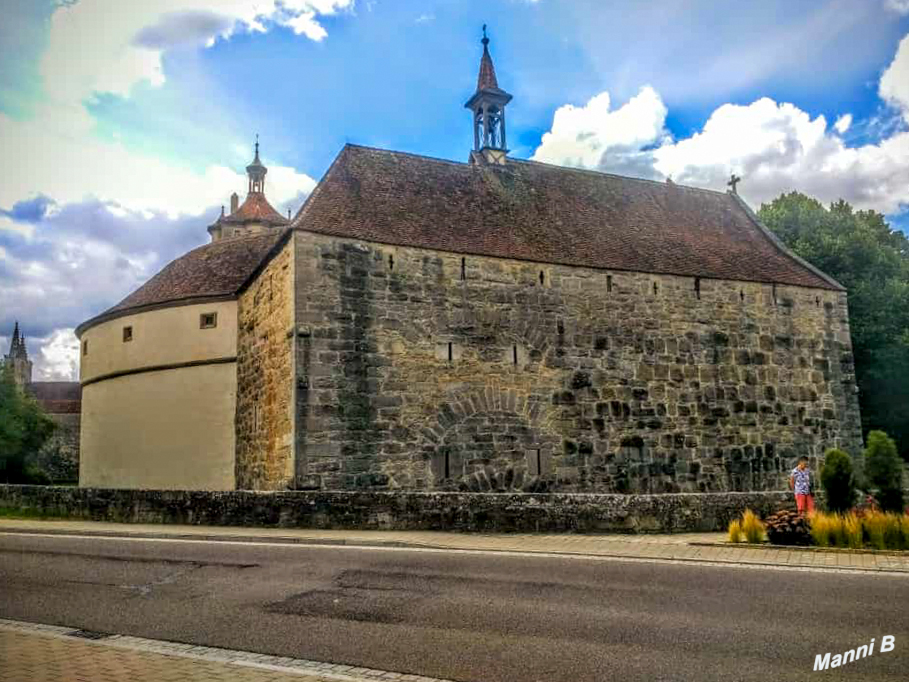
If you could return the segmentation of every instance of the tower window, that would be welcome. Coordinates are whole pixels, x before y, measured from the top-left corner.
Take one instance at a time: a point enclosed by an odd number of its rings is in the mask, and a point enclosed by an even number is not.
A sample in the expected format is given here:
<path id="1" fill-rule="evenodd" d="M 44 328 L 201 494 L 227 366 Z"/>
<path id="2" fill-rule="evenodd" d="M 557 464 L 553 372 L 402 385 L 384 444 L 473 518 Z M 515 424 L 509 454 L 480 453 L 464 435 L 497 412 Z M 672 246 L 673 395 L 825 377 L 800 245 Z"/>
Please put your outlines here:
<path id="1" fill-rule="evenodd" d="M 612 292 L 613 286 L 613 280 L 612 275 L 607 275 L 607 292 Z"/>
<path id="2" fill-rule="evenodd" d="M 701 296 L 701 279 L 699 278 L 695 278 L 694 283 L 694 287 L 696 295 L 696 296 L 699 300 Z"/>
<path id="3" fill-rule="evenodd" d="M 466 280 L 466 258 L 462 257 L 461 262 L 461 280 Z"/>
<path id="4" fill-rule="evenodd" d="M 202 329 L 215 328 L 217 325 L 217 315 L 216 311 L 211 313 L 202 313 L 200 316 L 200 328 Z"/>
<path id="5" fill-rule="evenodd" d="M 450 341 L 447 345 L 448 362 L 452 362 L 453 358 L 453 345 Z"/>
<path id="6" fill-rule="evenodd" d="M 82 354 L 83 356 L 87 356 L 88 352 L 88 340 L 84 340 L 82 343 Z"/>
<path id="7" fill-rule="evenodd" d="M 513 364 L 516 365 L 518 364 L 518 352 L 517 345 L 513 345 Z"/>
<path id="8" fill-rule="evenodd" d="M 128 342 L 132 341 L 133 337 L 133 330 L 132 326 L 125 326 L 122 330 L 122 338 L 123 342 Z"/>
<path id="9" fill-rule="evenodd" d="M 772 286 L 772 296 L 774 305 L 777 305 L 778 301 L 777 296 L 777 287 L 775 283 Z"/>
<path id="10" fill-rule="evenodd" d="M 655 280 L 652 285 L 653 295 L 657 295 L 658 293 L 658 284 Z"/>
<path id="11" fill-rule="evenodd" d="M 388 258 L 388 264 L 389 270 L 393 271 L 394 267 L 394 262 L 393 255 L 390 254 Z"/>
<path id="12" fill-rule="evenodd" d="M 540 285 L 542 286 L 545 282 L 545 278 L 544 273 L 543 271 L 540 271 L 539 276 Z"/>
<path id="13" fill-rule="evenodd" d="M 743 303 L 745 299 L 745 295 L 743 290 L 740 290 L 740 299 Z"/>

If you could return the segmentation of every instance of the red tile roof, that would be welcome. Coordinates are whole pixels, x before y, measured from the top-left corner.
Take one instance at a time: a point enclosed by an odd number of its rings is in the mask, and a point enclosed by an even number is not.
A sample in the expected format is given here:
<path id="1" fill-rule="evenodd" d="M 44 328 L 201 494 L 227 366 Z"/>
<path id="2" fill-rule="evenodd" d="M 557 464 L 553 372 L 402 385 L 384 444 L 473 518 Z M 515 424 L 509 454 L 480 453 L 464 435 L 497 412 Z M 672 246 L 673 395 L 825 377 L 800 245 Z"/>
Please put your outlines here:
<path id="1" fill-rule="evenodd" d="M 262 192 L 250 192 L 244 202 L 234 213 L 220 218 L 218 222 L 232 224 L 261 223 L 277 226 L 283 226 L 289 224 L 289 220 L 277 212 L 270 204 Z"/>
<path id="2" fill-rule="evenodd" d="M 34 382 L 27 385 L 27 390 L 39 403 L 48 414 L 72 414 L 81 412 L 81 396 L 82 388 L 80 382 Z"/>
<path id="3" fill-rule="evenodd" d="M 503 166 L 463 164 L 408 154 L 349 145 L 343 149 L 293 222 L 294 228 L 362 240 L 462 253 L 576 266 L 841 289 L 841 285 L 788 252 L 756 219 L 744 203 L 733 194 L 512 159 Z"/>
<path id="4" fill-rule="evenodd" d="M 76 330 L 77 335 L 97 323 L 143 309 L 181 302 L 189 302 L 199 299 L 217 299 L 233 297 L 245 284 L 274 249 L 278 248 L 290 233 L 289 229 L 276 229 L 249 236 L 240 236 L 222 239 L 197 248 L 171 262 L 143 285 L 116 305 L 97 316 L 81 324 Z"/>

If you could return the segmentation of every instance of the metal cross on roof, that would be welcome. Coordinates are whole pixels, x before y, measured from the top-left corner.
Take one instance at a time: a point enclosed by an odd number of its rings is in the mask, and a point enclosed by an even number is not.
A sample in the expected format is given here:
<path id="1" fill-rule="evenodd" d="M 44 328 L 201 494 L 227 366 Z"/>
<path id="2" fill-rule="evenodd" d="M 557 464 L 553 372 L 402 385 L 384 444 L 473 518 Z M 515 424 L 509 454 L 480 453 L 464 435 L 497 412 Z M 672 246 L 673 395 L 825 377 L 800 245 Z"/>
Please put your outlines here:
<path id="1" fill-rule="evenodd" d="M 727 186 L 731 187 L 731 192 L 737 194 L 737 184 L 743 179 L 734 173 L 731 176 L 729 183 L 727 181 Z"/>

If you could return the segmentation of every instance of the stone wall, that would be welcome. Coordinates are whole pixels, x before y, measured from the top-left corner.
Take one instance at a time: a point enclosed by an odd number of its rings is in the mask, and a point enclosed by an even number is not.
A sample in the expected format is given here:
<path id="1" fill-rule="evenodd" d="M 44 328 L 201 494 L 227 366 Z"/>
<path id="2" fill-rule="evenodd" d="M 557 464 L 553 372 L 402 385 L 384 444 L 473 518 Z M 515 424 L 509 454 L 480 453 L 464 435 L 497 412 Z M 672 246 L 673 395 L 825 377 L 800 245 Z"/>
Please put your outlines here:
<path id="1" fill-rule="evenodd" d="M 722 531 L 747 507 L 764 516 L 780 508 L 793 506 L 791 494 L 776 492 L 648 495 L 406 492 L 360 491 L 334 492 L 312 491 L 263 492 L 243 491 L 167 491 L 0 485 L 0 507 L 47 515 L 120 522 L 295 527 L 333 529 L 432 530 L 496 532 L 652 532 Z"/>
<path id="2" fill-rule="evenodd" d="M 564 267 L 371 244 L 297 231 L 295 235 L 296 281 L 296 486 L 327 489 L 406 489 L 652 493 L 783 489 L 797 456 L 807 455 L 816 469 L 825 449 L 834 445 L 858 455 L 861 439 L 845 293 L 776 285 Z"/>
<path id="3" fill-rule="evenodd" d="M 293 306 L 294 268 L 291 240 L 270 262 L 238 299 L 237 400 L 236 423 L 236 486 L 241 489 L 282 489 L 292 485 L 294 479 L 293 418 L 292 402 L 294 373 L 293 364 Z"/>

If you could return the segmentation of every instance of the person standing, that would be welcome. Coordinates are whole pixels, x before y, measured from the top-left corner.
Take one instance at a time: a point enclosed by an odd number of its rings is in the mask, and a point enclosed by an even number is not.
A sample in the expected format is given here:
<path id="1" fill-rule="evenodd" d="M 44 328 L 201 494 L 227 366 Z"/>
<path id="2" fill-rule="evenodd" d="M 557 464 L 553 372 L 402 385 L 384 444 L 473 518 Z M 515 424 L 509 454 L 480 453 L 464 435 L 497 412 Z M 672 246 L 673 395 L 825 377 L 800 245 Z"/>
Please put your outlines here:
<path id="1" fill-rule="evenodd" d="M 811 473 L 808 467 L 808 458 L 803 456 L 799 458 L 797 466 L 791 472 L 789 483 L 790 489 L 794 491 L 797 509 L 800 514 L 810 513 L 814 511 L 814 503 L 812 489 Z"/>

